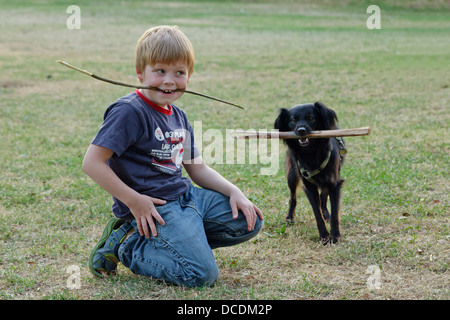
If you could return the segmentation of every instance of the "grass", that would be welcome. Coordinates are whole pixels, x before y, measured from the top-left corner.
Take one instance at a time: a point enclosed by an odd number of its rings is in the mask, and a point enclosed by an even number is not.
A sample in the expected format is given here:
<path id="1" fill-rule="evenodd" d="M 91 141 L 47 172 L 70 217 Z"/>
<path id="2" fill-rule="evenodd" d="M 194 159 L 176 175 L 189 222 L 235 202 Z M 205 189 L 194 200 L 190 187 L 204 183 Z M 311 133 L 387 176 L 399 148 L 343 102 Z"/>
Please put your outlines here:
<path id="1" fill-rule="evenodd" d="M 81 30 L 66 29 L 67 6 L 59 2 L 41 1 L 38 6 L 16 1 L 2 5 L 0 43 L 0 173 L 0 299 L 441 299 L 449 299 L 449 161 L 448 106 L 450 95 L 448 30 L 450 26 L 449 7 L 440 1 L 419 1 L 410 2 L 380 1 L 382 30 L 367 30 L 366 25 L 368 2 L 347 1 L 340 5 L 325 3 L 210 1 L 155 2 L 151 1 L 109 2 L 76 1 L 81 9 Z M 313 216 L 305 197 L 300 195 L 295 225 L 286 227 L 284 220 L 289 202 L 283 169 L 285 149 L 281 148 L 277 175 L 261 176 L 259 165 L 211 165 L 243 190 L 265 213 L 265 227 L 257 238 L 239 246 L 214 250 L 221 276 L 213 288 L 187 289 L 133 275 L 121 266 L 117 277 L 96 280 L 88 271 L 87 257 L 110 215 L 111 198 L 82 172 L 81 164 L 85 151 L 100 125 L 105 107 L 130 90 L 99 82 L 60 66 L 54 61 L 62 59 L 96 73 L 122 81 L 135 82 L 133 63 L 135 42 L 147 28 L 159 24 L 177 24 L 190 38 L 196 50 L 196 68 L 190 84 L 190 89 L 230 100 L 247 107 L 245 111 L 186 94 L 177 104 L 189 114 L 191 122 L 202 120 L 203 130 L 233 128 L 271 129 L 279 107 L 320 100 L 337 112 L 342 128 L 371 126 L 371 136 L 347 139 L 348 155 L 342 174 L 346 180 L 341 206 L 343 243 L 331 246 L 320 246 Z M 80 266 L 82 288 L 72 291 L 67 285 L 69 265 Z M 381 273 L 381 289 L 368 289 L 368 266 L 379 266 Z"/>

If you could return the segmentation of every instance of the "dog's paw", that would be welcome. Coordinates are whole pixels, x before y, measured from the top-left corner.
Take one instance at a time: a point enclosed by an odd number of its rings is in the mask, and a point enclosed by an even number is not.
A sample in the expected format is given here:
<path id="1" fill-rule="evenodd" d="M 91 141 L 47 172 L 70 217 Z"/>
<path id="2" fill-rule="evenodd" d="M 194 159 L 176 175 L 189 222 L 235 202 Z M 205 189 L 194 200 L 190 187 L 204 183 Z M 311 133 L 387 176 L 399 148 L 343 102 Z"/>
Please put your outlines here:
<path id="1" fill-rule="evenodd" d="M 336 244 L 342 241 L 342 239 L 341 235 L 335 235 L 331 237 L 331 242 L 334 244 Z"/>
<path id="2" fill-rule="evenodd" d="M 329 235 L 325 236 L 321 236 L 319 240 L 320 243 L 325 246 L 326 245 L 330 243 L 330 239 L 331 240 Z"/>
<path id="3" fill-rule="evenodd" d="M 285 219 L 287 224 L 291 225 L 294 224 L 294 218 L 286 217 L 286 219 Z"/>

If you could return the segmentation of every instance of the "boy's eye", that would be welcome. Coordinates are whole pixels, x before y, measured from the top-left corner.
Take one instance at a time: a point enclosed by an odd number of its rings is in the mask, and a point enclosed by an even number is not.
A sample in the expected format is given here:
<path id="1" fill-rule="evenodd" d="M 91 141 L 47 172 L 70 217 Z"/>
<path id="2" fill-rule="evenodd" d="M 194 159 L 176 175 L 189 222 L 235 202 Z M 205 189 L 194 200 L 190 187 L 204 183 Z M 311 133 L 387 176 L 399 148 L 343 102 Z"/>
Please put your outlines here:
<path id="1" fill-rule="evenodd" d="M 162 69 L 157 69 L 156 72 L 162 74 L 164 74 L 166 72 Z"/>
<path id="2" fill-rule="evenodd" d="M 179 75 L 183 75 L 186 73 L 183 71 L 177 71 L 176 74 Z"/>

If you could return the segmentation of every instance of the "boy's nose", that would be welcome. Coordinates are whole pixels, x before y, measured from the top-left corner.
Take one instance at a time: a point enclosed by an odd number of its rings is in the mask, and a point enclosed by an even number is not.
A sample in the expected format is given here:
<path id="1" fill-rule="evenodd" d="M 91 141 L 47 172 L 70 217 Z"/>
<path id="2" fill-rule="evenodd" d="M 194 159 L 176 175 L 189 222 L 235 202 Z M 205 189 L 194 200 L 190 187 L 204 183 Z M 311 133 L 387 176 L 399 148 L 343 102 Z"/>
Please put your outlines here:
<path id="1" fill-rule="evenodd" d="M 164 84 L 174 84 L 175 82 L 173 76 L 169 74 L 167 74 L 164 78 Z"/>

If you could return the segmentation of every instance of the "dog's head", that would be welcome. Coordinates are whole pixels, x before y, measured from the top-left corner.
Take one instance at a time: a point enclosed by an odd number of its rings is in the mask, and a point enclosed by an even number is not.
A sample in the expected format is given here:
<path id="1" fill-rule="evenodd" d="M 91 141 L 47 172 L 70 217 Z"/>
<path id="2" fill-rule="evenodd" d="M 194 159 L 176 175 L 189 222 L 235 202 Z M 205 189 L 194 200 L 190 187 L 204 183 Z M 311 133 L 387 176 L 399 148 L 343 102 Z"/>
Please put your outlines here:
<path id="1" fill-rule="evenodd" d="M 273 126 L 280 131 L 293 131 L 300 137 L 299 142 L 300 146 L 304 147 L 310 144 L 310 140 L 305 136 L 312 132 L 310 131 L 325 130 L 331 130 L 336 128 L 337 122 L 337 117 L 335 112 L 327 107 L 322 102 L 315 102 L 314 104 L 310 103 L 293 106 L 291 109 L 281 109 L 277 118 Z"/>

